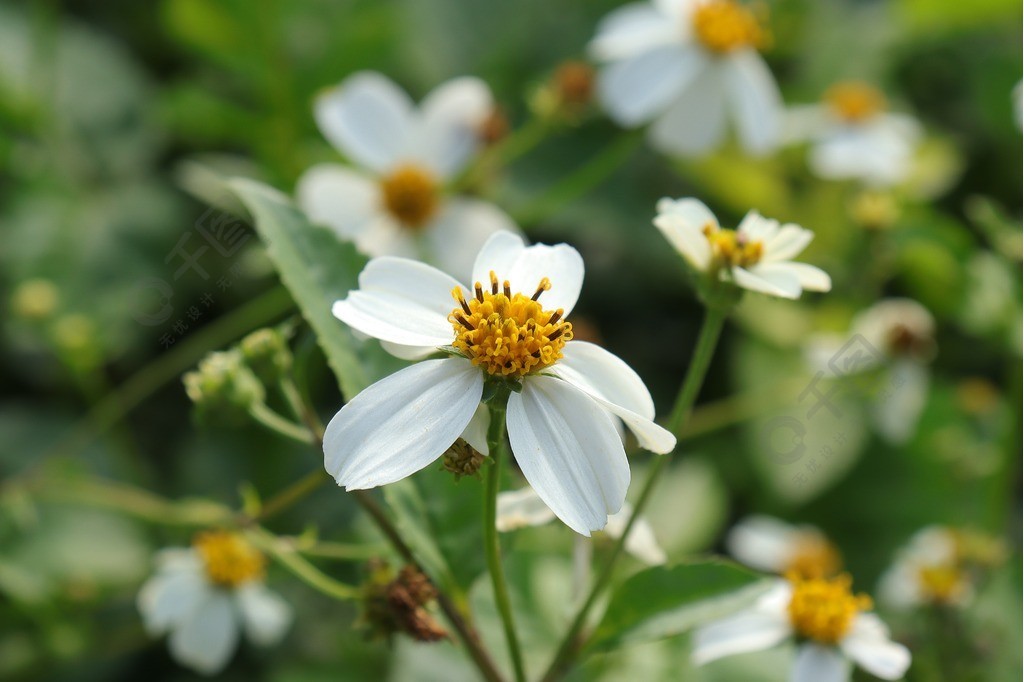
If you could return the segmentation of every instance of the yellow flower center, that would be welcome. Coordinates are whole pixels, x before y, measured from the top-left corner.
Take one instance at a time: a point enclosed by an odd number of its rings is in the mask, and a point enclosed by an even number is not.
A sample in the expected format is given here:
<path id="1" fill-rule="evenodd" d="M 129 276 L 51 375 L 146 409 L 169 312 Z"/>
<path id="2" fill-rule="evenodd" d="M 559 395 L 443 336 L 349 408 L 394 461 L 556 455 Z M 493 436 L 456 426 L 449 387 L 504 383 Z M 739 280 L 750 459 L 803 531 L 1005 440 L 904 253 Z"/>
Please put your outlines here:
<path id="1" fill-rule="evenodd" d="M 861 123 L 875 116 L 885 109 L 886 103 L 884 96 L 875 88 L 865 83 L 857 81 L 847 81 L 838 83 L 829 88 L 824 95 L 824 101 L 841 120 L 850 123 Z"/>
<path id="2" fill-rule="evenodd" d="M 202 559 L 206 573 L 211 582 L 223 587 L 234 588 L 249 581 L 261 579 L 264 575 L 266 561 L 263 555 L 238 534 L 225 531 L 205 531 L 197 535 L 193 541 L 193 547 Z"/>
<path id="3" fill-rule="evenodd" d="M 784 573 L 796 575 L 803 579 L 814 579 L 830 577 L 838 573 L 841 567 L 841 557 L 834 545 L 823 538 L 816 535 L 808 534 L 797 542 L 796 548 Z"/>
<path id="4" fill-rule="evenodd" d="M 948 603 L 954 600 L 963 590 L 964 578 L 962 571 L 951 565 L 921 567 L 919 570 L 919 580 L 925 594 L 931 601 L 938 603 Z"/>
<path id="5" fill-rule="evenodd" d="M 404 226 L 415 229 L 423 226 L 433 217 L 439 207 L 439 183 L 431 173 L 420 167 L 413 165 L 401 165 L 391 174 L 381 180 L 384 205 L 387 211 Z"/>
<path id="6" fill-rule="evenodd" d="M 720 265 L 731 267 L 735 266 L 746 267 L 756 264 L 762 258 L 764 248 L 762 242 L 755 240 L 749 240 L 734 230 L 716 228 L 714 225 L 709 224 L 703 227 L 703 232 L 710 243 L 714 260 Z"/>
<path id="7" fill-rule="evenodd" d="M 743 47 L 760 48 L 766 43 L 766 36 L 759 20 L 751 10 L 731 0 L 714 0 L 698 7 L 693 16 L 693 27 L 698 40 L 709 50 L 716 53 L 724 54 Z"/>
<path id="8" fill-rule="evenodd" d="M 561 320 L 564 310 L 546 311 L 538 300 L 542 293 L 551 288 L 550 280 L 544 277 L 531 298 L 519 293 L 512 294 L 509 281 L 505 280 L 500 291 L 496 273 L 490 271 L 490 291 L 485 291 L 480 282 L 475 283 L 475 296 L 468 301 L 464 297 L 460 287 L 451 292 L 459 305 L 448 317 L 455 330 L 456 337 L 452 345 L 470 359 L 474 365 L 483 367 L 489 374 L 518 377 L 546 368 L 561 358 L 565 343 L 573 338 L 572 325 Z"/>
<path id="9" fill-rule="evenodd" d="M 820 578 L 804 580 L 795 575 L 787 576 L 792 583 L 793 593 L 788 608 L 788 615 L 793 627 L 799 635 L 826 644 L 836 644 L 845 636 L 858 612 L 870 609 L 872 605 L 871 599 L 865 595 L 854 595 L 851 591 L 852 580 L 849 575 L 844 574 L 833 578 Z"/>

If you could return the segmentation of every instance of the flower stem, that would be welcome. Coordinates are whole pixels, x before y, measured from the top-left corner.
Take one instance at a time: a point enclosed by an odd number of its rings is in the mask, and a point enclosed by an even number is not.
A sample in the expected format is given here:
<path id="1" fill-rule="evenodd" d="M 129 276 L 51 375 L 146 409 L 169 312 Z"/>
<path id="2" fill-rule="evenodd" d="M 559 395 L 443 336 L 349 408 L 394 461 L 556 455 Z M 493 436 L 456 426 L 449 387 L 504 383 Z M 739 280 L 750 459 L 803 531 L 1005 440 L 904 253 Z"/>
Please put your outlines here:
<path id="1" fill-rule="evenodd" d="M 250 416 L 265 427 L 286 437 L 304 443 L 311 444 L 315 442 L 313 436 L 307 428 L 283 417 L 271 409 L 264 403 L 259 401 L 252 404 L 249 409 Z"/>
<path id="2" fill-rule="evenodd" d="M 501 618 L 509 651 L 517 682 L 524 682 L 526 676 L 501 559 L 500 546 L 496 524 L 497 496 L 499 491 L 502 460 L 507 453 L 505 446 L 505 407 L 496 400 L 489 405 L 490 419 L 487 436 L 487 440 L 491 461 L 488 468 L 485 491 L 484 535 L 488 567 L 492 582 L 495 599 Z"/>
<path id="3" fill-rule="evenodd" d="M 605 587 L 609 584 L 617 561 L 634 526 L 650 499 L 656 482 L 672 457 L 670 453 L 655 459 L 649 470 L 639 497 L 623 532 L 614 545 L 611 553 L 564 637 L 552 662 L 542 678 L 543 682 L 551 682 L 557 679 L 570 667 L 572 660 L 581 648 L 584 642 L 580 634 L 590 612 Z M 678 434 L 684 425 L 703 383 L 728 312 L 721 308 L 708 308 L 690 364 L 666 426 L 674 433 Z"/>
<path id="4" fill-rule="evenodd" d="M 338 581 L 325 574 L 299 554 L 294 547 L 282 541 L 276 536 L 262 529 L 253 529 L 248 532 L 250 539 L 255 540 L 255 544 L 278 560 L 288 570 L 308 585 L 324 594 L 340 600 L 351 600 L 359 597 L 359 589 Z"/>

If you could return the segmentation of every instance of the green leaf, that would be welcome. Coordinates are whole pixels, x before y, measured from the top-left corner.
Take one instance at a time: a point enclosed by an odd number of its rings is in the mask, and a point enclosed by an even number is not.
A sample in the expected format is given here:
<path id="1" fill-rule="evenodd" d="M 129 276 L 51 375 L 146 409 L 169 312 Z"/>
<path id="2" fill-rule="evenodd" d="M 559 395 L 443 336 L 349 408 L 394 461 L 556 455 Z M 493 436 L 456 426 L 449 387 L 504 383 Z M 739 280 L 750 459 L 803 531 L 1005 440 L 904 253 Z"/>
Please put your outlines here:
<path id="1" fill-rule="evenodd" d="M 383 355 L 374 344 L 360 344 L 343 324 L 332 316 L 331 305 L 357 286 L 357 277 L 367 260 L 351 244 L 342 242 L 330 231 L 314 226 L 290 202 L 287 197 L 272 188 L 252 180 L 236 178 L 228 181 L 228 186 L 234 191 L 253 217 L 256 229 L 265 244 L 270 257 L 305 318 L 313 329 L 346 399 L 350 399 L 375 379 L 377 373 L 368 371 L 365 354 Z"/>
<path id="2" fill-rule="evenodd" d="M 660 566 L 647 569 L 632 576 L 616 589 L 601 622 L 596 629 L 591 647 L 604 650 L 661 639 L 684 633 L 694 627 L 731 614 L 749 605 L 769 588 L 771 580 L 727 561 L 712 559 L 671 566 Z"/>

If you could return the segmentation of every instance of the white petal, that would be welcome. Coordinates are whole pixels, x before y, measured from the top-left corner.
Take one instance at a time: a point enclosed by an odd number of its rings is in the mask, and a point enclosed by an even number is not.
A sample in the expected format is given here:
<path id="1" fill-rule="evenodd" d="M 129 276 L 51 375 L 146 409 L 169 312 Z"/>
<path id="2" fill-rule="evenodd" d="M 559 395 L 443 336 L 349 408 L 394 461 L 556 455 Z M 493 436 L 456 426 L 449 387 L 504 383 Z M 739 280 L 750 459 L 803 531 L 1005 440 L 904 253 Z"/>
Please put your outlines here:
<path id="1" fill-rule="evenodd" d="M 661 565 L 667 561 L 667 556 L 658 543 L 652 527 L 646 519 L 642 517 L 635 521 L 629 536 L 624 544 L 625 550 L 649 565 Z M 604 531 L 613 538 L 621 537 L 634 510 L 628 503 L 624 503 L 620 511 L 610 516 Z"/>
<path id="2" fill-rule="evenodd" d="M 595 37 L 588 46 L 588 50 L 594 59 L 603 61 L 627 58 L 650 50 L 658 46 L 678 42 L 680 37 L 669 16 L 647 3 L 633 3 L 616 9 L 604 17 L 598 25 Z"/>
<path id="3" fill-rule="evenodd" d="M 602 104 L 612 118 L 622 126 L 633 127 L 649 121 L 666 109 L 698 74 L 705 64 L 705 58 L 698 51 L 675 45 L 666 45 L 609 65 L 599 74 L 598 91 Z"/>
<path id="4" fill-rule="evenodd" d="M 738 522 L 729 533 L 725 542 L 729 554 L 741 562 L 755 569 L 776 573 L 783 571 L 792 558 L 801 533 L 788 524 L 772 517 L 753 515 Z"/>
<path id="5" fill-rule="evenodd" d="M 308 169 L 300 178 L 296 187 L 296 203 L 312 222 L 330 227 L 344 240 L 356 240 L 380 218 L 382 201 L 379 184 L 360 173 L 336 164 L 321 164 Z"/>
<path id="6" fill-rule="evenodd" d="M 774 149 L 779 142 L 781 134 L 782 100 L 773 76 L 761 56 L 752 49 L 738 50 L 729 58 L 728 87 L 741 143 L 747 152 L 755 155 L 764 154 Z"/>
<path id="7" fill-rule="evenodd" d="M 606 526 L 608 516 L 621 508 L 630 479 L 630 472 L 621 441 L 607 412 L 589 397 L 562 380 L 544 376 L 530 376 L 524 381 L 521 393 L 512 393 L 509 399 L 507 417 L 509 438 L 514 455 L 527 480 L 546 504 L 567 526 L 585 536 Z"/>
<path id="8" fill-rule="evenodd" d="M 532 488 L 528 486 L 519 490 L 499 493 L 497 497 L 497 512 L 496 527 L 499 532 L 507 532 L 530 526 L 539 526 L 551 522 L 557 517 Z"/>
<path id="9" fill-rule="evenodd" d="M 794 224 L 789 223 L 781 226 L 772 238 L 764 244 L 763 262 L 790 260 L 802 252 L 813 239 L 814 233 Z"/>
<path id="10" fill-rule="evenodd" d="M 480 146 L 480 127 L 493 108 L 494 104 L 490 89 L 481 79 L 470 77 L 452 79 L 436 88 L 422 102 L 413 135 L 411 156 L 419 160 L 444 179 L 448 178 L 461 170 Z"/>
<path id="11" fill-rule="evenodd" d="M 421 360 L 429 356 L 438 352 L 438 346 L 434 345 L 430 346 L 413 346 L 393 343 L 388 341 L 380 341 L 381 347 L 390 354 L 398 358 L 405 360 L 414 361 Z M 353 334 L 360 335 L 366 338 L 370 338 L 358 331 Z"/>
<path id="12" fill-rule="evenodd" d="M 374 171 L 384 173 L 398 161 L 407 150 L 413 113 L 413 105 L 407 94 L 383 75 L 372 72 L 359 72 L 349 77 L 339 86 L 323 93 L 315 101 L 314 112 L 317 123 L 325 137 L 348 157 Z"/>
<path id="13" fill-rule="evenodd" d="M 150 579 L 142 586 L 137 599 L 137 605 L 148 633 L 152 636 L 161 635 L 189 616 L 196 607 L 208 597 L 209 588 L 201 569 L 197 567 L 191 570 L 175 570 L 160 573 Z"/>
<path id="14" fill-rule="evenodd" d="M 624 361 L 601 347 L 586 342 L 570 341 L 563 349 L 563 358 L 548 370 L 594 398 L 603 406 L 624 421 L 646 450 L 663 454 L 669 452 L 675 447 L 676 439 L 670 432 L 653 423 L 655 412 L 654 403 L 643 381 Z"/>
<path id="15" fill-rule="evenodd" d="M 802 289 L 810 291 L 825 292 L 831 290 L 831 280 L 828 274 L 816 267 L 808 264 L 793 262 L 774 262 L 759 264 L 752 269 L 758 276 L 772 278 L 776 276 L 789 278 L 794 276 Z"/>
<path id="16" fill-rule="evenodd" d="M 520 230 L 513 220 L 502 210 L 495 205 L 478 199 L 462 198 L 451 198 L 424 232 L 431 261 L 443 270 L 463 281 L 468 281 L 473 276 L 473 266 L 480 251 L 491 237 L 501 231 L 519 235 Z"/>
<path id="17" fill-rule="evenodd" d="M 758 265 L 749 270 L 737 267 L 732 268 L 731 273 L 733 279 L 740 286 L 749 290 L 790 299 L 799 298 L 801 291 L 799 280 L 795 273 L 772 271 L 770 270 L 762 274 L 763 266 Z"/>
<path id="18" fill-rule="evenodd" d="M 169 639 L 169 649 L 175 660 L 204 674 L 211 675 L 223 669 L 230 659 L 237 645 L 239 630 L 230 594 L 222 589 L 210 590 L 209 596 L 184 620 L 176 628 Z"/>
<path id="19" fill-rule="evenodd" d="M 489 448 L 487 442 L 487 432 L 490 423 L 489 410 L 482 402 L 477 408 L 471 420 L 464 430 L 461 436 L 471 446 L 479 452 L 485 455 L 489 455 Z"/>
<path id="20" fill-rule="evenodd" d="M 750 240 L 755 240 L 760 241 L 766 244 L 771 242 L 777 237 L 780 230 L 779 221 L 765 217 L 755 210 L 750 210 L 744 217 L 737 228 L 737 233 Z"/>
<path id="21" fill-rule="evenodd" d="M 582 286 L 584 271 L 583 259 L 576 249 L 564 243 L 552 246 L 540 244 L 526 247 L 520 236 L 507 232 L 500 232 L 493 235 L 483 246 L 473 267 L 473 282 L 480 282 L 486 287 L 489 282 L 489 272 L 493 270 L 501 281 L 509 279 L 512 291 L 532 296 L 541 280 L 546 276 L 551 280 L 552 288 L 542 294 L 540 301 L 547 310 L 564 309 L 564 317 L 569 314 L 576 303 Z"/>
<path id="22" fill-rule="evenodd" d="M 878 401 L 873 409 L 876 424 L 879 433 L 887 442 L 899 445 L 905 443 L 916 433 L 921 414 L 927 402 L 930 377 L 928 368 L 915 360 L 903 359 L 893 363 L 891 370 L 887 374 L 888 397 Z"/>
<path id="23" fill-rule="evenodd" d="M 787 638 L 792 633 L 784 611 L 772 613 L 755 610 L 749 610 L 699 628 L 693 636 L 692 651 L 692 659 L 694 664 L 699 666 L 724 657 L 772 648 Z"/>
<path id="24" fill-rule="evenodd" d="M 833 647 L 825 647 L 810 643 L 804 643 L 798 650 L 797 656 L 790 677 L 791 682 L 847 682 L 849 678 L 849 665 L 840 653 Z"/>
<path id="25" fill-rule="evenodd" d="M 336 317 L 352 327 L 375 338 L 406 346 L 428 346 L 437 347 L 449 344 L 454 338 L 454 332 L 446 317 L 458 305 L 451 292 L 462 285 L 436 268 L 412 260 L 385 256 L 372 259 L 359 275 L 359 289 L 350 292 L 346 299 L 335 302 L 332 311 Z M 463 289 L 464 295 L 469 295 L 467 290 Z"/>
<path id="26" fill-rule="evenodd" d="M 236 591 L 236 598 L 246 635 L 252 643 L 261 646 L 269 646 L 279 641 L 284 635 L 292 621 L 292 611 L 288 603 L 261 583 L 251 582 Z"/>
<path id="27" fill-rule="evenodd" d="M 678 99 L 649 129 L 649 136 L 652 146 L 666 154 L 687 155 L 704 154 L 722 142 L 726 128 L 726 95 L 720 65 L 710 60 L 680 95 Z"/>
<path id="28" fill-rule="evenodd" d="M 482 394 L 483 382 L 480 370 L 461 358 L 448 358 L 421 362 L 399 371 L 364 390 L 343 406 L 327 426 L 324 440 L 325 468 L 347 490 L 371 488 L 400 480 L 420 470 L 441 456 L 463 432 L 476 410 Z"/>
<path id="29" fill-rule="evenodd" d="M 904 609 L 920 605 L 926 600 L 921 588 L 919 567 L 916 563 L 901 560 L 884 572 L 879 581 L 878 595 L 883 603 L 891 608 Z"/>
<path id="30" fill-rule="evenodd" d="M 704 203 L 694 198 L 683 198 L 675 200 L 665 197 L 657 202 L 657 211 L 661 214 L 671 214 L 680 216 L 690 225 L 701 229 L 709 225 L 715 230 L 720 228 L 718 220 Z"/>
<path id="31" fill-rule="evenodd" d="M 874 614 L 861 614 L 854 621 L 851 632 L 840 643 L 842 650 L 862 668 L 877 677 L 887 680 L 897 680 L 903 677 L 911 662 L 911 654 L 907 648 L 888 639 L 887 629 Z"/>
<path id="32" fill-rule="evenodd" d="M 702 272 L 706 271 L 710 263 L 712 254 L 709 242 L 702 230 L 674 212 L 657 216 L 653 221 L 655 225 L 672 245 L 686 260 L 695 270 Z"/>

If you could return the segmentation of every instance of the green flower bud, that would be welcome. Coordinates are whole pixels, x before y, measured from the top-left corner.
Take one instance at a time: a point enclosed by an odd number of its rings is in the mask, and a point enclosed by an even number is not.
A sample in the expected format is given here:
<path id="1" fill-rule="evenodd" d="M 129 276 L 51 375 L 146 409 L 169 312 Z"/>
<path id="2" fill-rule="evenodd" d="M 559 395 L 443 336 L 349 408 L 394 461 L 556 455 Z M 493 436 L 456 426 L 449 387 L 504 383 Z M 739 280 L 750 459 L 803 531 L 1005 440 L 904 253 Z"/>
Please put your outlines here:
<path id="1" fill-rule="evenodd" d="M 255 374 L 266 384 L 276 383 L 291 370 L 293 358 L 284 334 L 273 328 L 264 328 L 253 332 L 244 338 L 240 345 L 241 352 L 245 361 Z"/>
<path id="2" fill-rule="evenodd" d="M 239 351 L 234 350 L 225 352 L 215 352 L 208 355 L 199 363 L 197 370 L 184 374 L 183 381 L 187 394 L 204 416 L 213 413 L 245 413 L 255 403 L 264 401 L 265 394 L 263 386 L 253 373 L 245 364 Z"/>

